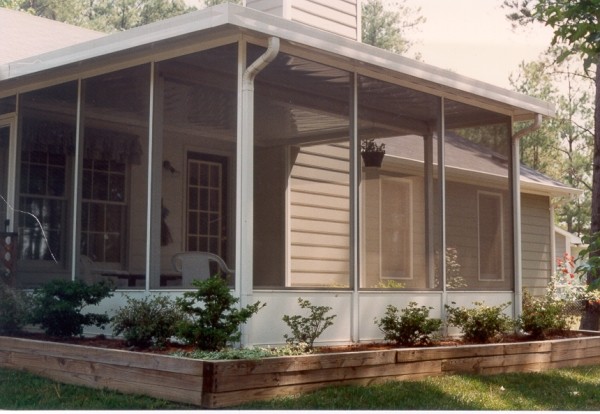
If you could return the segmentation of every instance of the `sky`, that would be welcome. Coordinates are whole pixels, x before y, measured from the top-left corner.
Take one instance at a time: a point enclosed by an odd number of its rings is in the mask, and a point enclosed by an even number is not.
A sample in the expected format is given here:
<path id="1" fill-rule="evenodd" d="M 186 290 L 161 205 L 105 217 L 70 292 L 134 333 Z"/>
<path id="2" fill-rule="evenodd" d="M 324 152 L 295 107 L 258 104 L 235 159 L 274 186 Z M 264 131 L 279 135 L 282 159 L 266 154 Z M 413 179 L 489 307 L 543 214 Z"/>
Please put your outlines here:
<path id="1" fill-rule="evenodd" d="M 510 21 L 505 17 L 507 10 L 500 7 L 503 0 L 406 0 L 406 5 L 414 9 L 420 7 L 422 16 L 426 17 L 427 21 L 419 26 L 418 30 L 409 33 L 409 38 L 417 43 L 409 52 L 409 56 L 414 56 L 415 51 L 421 52 L 423 62 L 502 87 L 510 88 L 509 77 L 511 73 L 517 73 L 520 62 L 536 60 L 540 54 L 549 46 L 552 36 L 551 30 L 541 26 L 520 28 L 516 31 L 512 30 Z"/>
<path id="2" fill-rule="evenodd" d="M 549 46 L 552 36 L 551 30 L 541 26 L 521 28 L 513 32 L 510 21 L 504 16 L 509 12 L 501 7 L 502 0 L 406 0 L 405 4 L 413 9 L 421 8 L 421 15 L 428 19 L 415 31 L 409 32 L 406 36 L 416 43 L 406 56 L 414 58 L 415 52 L 420 52 L 422 60 L 426 63 L 505 88 L 510 88 L 509 75 L 518 72 L 519 62 L 535 60 Z M 203 8 L 202 0 L 185 0 L 188 4 Z M 393 5 L 398 0 L 382 0 L 393 11 Z"/>

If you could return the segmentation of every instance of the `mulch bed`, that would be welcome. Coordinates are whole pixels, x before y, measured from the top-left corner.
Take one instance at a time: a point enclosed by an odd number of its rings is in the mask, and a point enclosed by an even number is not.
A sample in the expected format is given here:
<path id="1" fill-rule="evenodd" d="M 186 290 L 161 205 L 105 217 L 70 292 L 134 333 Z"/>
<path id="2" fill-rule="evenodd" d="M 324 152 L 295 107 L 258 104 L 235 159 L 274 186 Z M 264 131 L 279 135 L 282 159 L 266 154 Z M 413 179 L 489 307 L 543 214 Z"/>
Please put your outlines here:
<path id="1" fill-rule="evenodd" d="M 89 346 L 100 348 L 133 351 L 162 354 L 170 354 L 180 351 L 190 352 L 194 350 L 194 346 L 170 342 L 166 347 L 161 349 L 149 348 L 142 349 L 128 345 L 124 340 L 116 338 L 110 338 L 103 335 L 99 335 L 94 337 L 81 337 L 61 338 L 49 336 L 43 333 L 23 332 L 10 336 L 29 339 Z M 316 353 L 355 352 L 362 351 L 371 351 L 404 348 L 393 343 L 380 342 L 330 346 L 322 346 L 314 348 Z M 458 346 L 467 344 L 459 338 L 444 338 L 431 342 L 427 347 L 446 346 Z M 503 335 L 496 343 L 511 343 L 531 341 L 531 336 L 520 334 Z M 584 333 L 576 331 L 567 331 L 559 334 L 544 338 L 548 340 L 572 338 L 588 336 Z"/>

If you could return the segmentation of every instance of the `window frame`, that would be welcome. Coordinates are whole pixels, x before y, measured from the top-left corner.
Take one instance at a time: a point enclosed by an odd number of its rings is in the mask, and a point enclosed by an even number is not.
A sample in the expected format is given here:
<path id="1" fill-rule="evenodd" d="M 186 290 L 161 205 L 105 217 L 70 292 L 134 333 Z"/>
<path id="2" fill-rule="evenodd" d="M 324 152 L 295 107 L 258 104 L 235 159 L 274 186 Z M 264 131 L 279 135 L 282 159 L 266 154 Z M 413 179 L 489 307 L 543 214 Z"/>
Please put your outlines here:
<path id="1" fill-rule="evenodd" d="M 414 276 L 414 261 L 413 257 L 414 253 L 414 226 L 413 219 L 414 215 L 413 206 L 413 183 L 411 179 L 385 174 L 381 174 L 379 178 L 379 250 L 380 254 L 379 259 L 379 278 L 381 281 L 392 280 L 413 280 Z M 383 185 L 384 180 L 385 180 L 406 186 L 406 191 L 408 195 L 407 204 L 407 210 L 408 212 L 406 220 L 408 223 L 408 240 L 407 244 L 408 248 L 408 258 L 407 270 L 408 276 L 398 276 L 396 277 L 384 276 L 384 256 L 382 247 L 384 242 L 383 237 L 384 229 L 389 227 L 384 217 L 383 207 L 385 198 L 384 196 Z"/>
<path id="2" fill-rule="evenodd" d="M 505 262 L 504 233 L 504 205 L 503 194 L 500 192 L 477 190 L 477 232 L 478 265 L 478 280 L 484 282 L 505 282 Z M 499 228 L 499 233 L 500 239 L 499 243 L 500 255 L 500 267 L 498 277 L 493 278 L 486 275 L 482 274 L 482 246 L 481 242 L 482 228 L 481 217 L 482 219 L 481 204 L 481 195 L 496 198 L 499 213 L 500 223 L 498 224 Z"/>

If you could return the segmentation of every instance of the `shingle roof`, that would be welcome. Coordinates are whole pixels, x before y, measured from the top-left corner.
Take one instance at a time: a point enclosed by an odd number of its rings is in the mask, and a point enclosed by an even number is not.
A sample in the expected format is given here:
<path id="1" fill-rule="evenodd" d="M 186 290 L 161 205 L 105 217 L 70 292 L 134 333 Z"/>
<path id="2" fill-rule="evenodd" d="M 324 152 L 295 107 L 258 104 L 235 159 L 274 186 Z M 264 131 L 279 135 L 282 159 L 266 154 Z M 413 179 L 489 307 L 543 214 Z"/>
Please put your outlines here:
<path id="1" fill-rule="evenodd" d="M 39 17 L 26 13 L 0 7 L 0 65 L 30 57 L 104 36 L 107 34 Z"/>
<path id="2" fill-rule="evenodd" d="M 491 180 L 498 179 L 506 180 L 508 176 L 509 165 L 506 157 L 482 146 L 474 143 L 452 132 L 445 132 L 445 161 L 447 168 L 447 178 L 457 180 L 469 179 L 482 180 L 486 177 Z M 520 171 L 521 181 L 521 191 L 528 193 L 542 193 L 554 196 L 564 196 L 582 192 L 522 164 Z M 423 163 L 424 155 L 423 138 L 411 135 L 399 137 L 388 138 L 377 140 L 386 143 L 386 159 L 390 159 L 390 164 L 398 163 L 402 164 L 414 162 Z M 434 138 L 434 148 L 437 148 L 437 142 Z M 437 163 L 437 157 L 434 153 L 434 163 Z"/>

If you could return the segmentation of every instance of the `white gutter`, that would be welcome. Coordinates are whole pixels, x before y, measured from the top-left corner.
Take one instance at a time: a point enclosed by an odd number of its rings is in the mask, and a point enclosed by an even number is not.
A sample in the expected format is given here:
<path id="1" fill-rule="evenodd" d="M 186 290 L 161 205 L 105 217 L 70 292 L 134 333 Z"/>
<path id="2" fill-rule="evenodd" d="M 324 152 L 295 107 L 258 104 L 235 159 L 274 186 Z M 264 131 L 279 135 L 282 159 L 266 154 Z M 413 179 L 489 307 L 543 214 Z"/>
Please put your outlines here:
<path id="1" fill-rule="evenodd" d="M 521 316 L 522 312 L 522 291 L 523 287 L 522 278 L 522 245 L 521 222 L 520 175 L 520 139 L 525 135 L 535 131 L 541 127 L 543 116 L 537 113 L 533 123 L 527 127 L 520 130 L 512 135 L 512 172 L 511 176 L 512 182 L 513 218 L 514 247 L 513 256 L 515 273 L 514 278 L 515 283 L 514 290 L 514 317 L 517 318 Z"/>
<path id="2" fill-rule="evenodd" d="M 241 83 L 241 106 L 238 110 L 239 118 L 238 126 L 237 169 L 237 216 L 236 253 L 236 284 L 240 290 L 240 305 L 243 307 L 253 302 L 253 245 L 254 233 L 253 229 L 254 187 L 254 81 L 257 75 L 270 63 L 275 59 L 279 52 L 280 44 L 279 38 L 269 37 L 267 50 L 243 72 Z M 244 346 L 249 343 L 249 334 L 251 327 L 249 322 L 244 325 L 242 329 L 241 345 Z"/>

